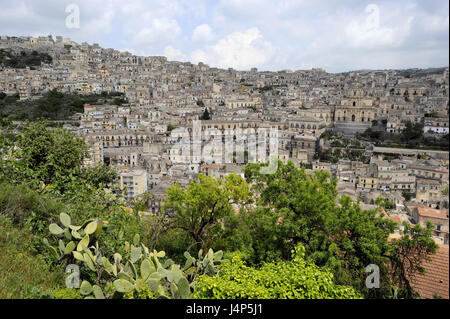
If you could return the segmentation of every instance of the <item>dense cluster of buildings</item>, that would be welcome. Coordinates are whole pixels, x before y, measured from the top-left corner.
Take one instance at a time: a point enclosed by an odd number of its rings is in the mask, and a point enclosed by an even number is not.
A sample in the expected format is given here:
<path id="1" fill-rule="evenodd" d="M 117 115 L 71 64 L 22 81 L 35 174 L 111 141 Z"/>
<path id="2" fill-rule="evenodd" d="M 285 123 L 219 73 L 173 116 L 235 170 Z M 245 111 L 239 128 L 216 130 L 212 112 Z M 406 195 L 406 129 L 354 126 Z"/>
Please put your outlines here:
<path id="1" fill-rule="evenodd" d="M 396 70 L 366 70 L 332 74 L 319 69 L 271 72 L 262 72 L 254 68 L 248 71 L 215 68 L 201 63 L 175 62 L 159 56 L 145 57 L 85 43 L 78 44 L 62 37 L 12 37 L 0 36 L 0 48 L 16 52 L 36 50 L 52 56 L 52 63 L 41 67 L 20 69 L 4 68 L 0 70 L 0 92 L 20 95 L 20 99 L 35 99 L 52 88 L 63 92 L 84 94 L 106 92 L 122 92 L 127 101 L 127 105 L 84 105 L 84 113 L 74 116 L 80 125 L 69 127 L 86 139 L 90 147 L 91 157 L 86 160 L 86 165 L 109 163 L 121 172 L 117 182 L 126 192 L 127 199 L 131 200 L 146 192 L 153 194 L 148 211 L 156 213 L 163 202 L 167 188 L 176 183 L 185 185 L 201 173 L 220 178 L 232 173 L 242 175 L 246 162 L 265 162 L 273 152 L 272 133 L 276 131 L 276 146 L 278 157 L 284 162 L 291 161 L 298 167 L 306 167 L 309 172 L 320 169 L 328 171 L 338 182 L 338 192 L 360 200 L 367 208 L 373 207 L 378 196 L 386 198 L 394 205 L 391 214 L 397 222 L 420 223 L 431 221 L 435 227 L 435 238 L 448 245 L 448 200 L 449 162 L 448 151 L 383 148 L 364 141 L 357 147 L 369 161 L 342 159 L 334 163 L 319 161 L 319 154 L 332 146 L 324 137 L 325 132 L 337 132 L 350 139 L 372 127 L 383 127 L 388 133 L 401 133 L 407 122 L 422 123 L 424 134 L 438 136 L 448 134 L 449 67 L 415 76 Z M 208 118 L 203 116 L 207 108 Z"/>

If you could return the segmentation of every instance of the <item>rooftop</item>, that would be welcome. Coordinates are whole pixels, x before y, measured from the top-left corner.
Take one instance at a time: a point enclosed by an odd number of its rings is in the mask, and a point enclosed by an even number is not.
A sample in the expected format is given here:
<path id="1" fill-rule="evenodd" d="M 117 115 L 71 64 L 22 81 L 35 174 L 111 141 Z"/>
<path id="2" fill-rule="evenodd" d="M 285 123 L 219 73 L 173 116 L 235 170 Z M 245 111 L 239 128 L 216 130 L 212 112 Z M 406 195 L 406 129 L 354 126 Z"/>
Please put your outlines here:
<path id="1" fill-rule="evenodd" d="M 427 207 L 423 205 L 421 205 L 416 207 L 417 210 L 419 215 L 423 217 L 430 217 L 435 218 L 448 219 L 448 210 L 446 209 L 435 209 Z"/>
<path id="2" fill-rule="evenodd" d="M 411 280 L 411 284 L 414 290 L 419 293 L 421 298 L 434 298 L 436 295 L 449 300 L 449 245 L 440 245 L 435 255 L 432 256 L 432 261 L 423 264 L 426 272 L 422 275 L 417 275 Z"/>

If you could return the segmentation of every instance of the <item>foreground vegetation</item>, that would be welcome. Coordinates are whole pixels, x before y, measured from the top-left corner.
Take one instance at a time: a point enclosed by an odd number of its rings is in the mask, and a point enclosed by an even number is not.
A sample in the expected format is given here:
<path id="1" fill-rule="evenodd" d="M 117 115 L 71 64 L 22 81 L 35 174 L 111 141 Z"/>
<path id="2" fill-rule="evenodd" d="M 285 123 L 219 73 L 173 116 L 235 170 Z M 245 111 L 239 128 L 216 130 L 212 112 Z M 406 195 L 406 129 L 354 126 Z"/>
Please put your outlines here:
<path id="1" fill-rule="evenodd" d="M 362 298 L 417 297 L 408 280 L 413 274 L 424 271 L 420 265 L 436 251 L 436 245 L 431 238 L 431 228 L 406 227 L 402 237 L 393 241 L 387 238 L 398 226 L 375 211 L 364 211 L 348 197 L 338 198 L 335 182 L 327 173 L 319 171 L 312 175 L 298 169 L 290 162 L 285 165 L 280 162 L 276 173 L 269 175 L 259 174 L 260 164 L 248 164 L 244 179 L 236 175 L 229 175 L 223 180 L 200 175 L 198 180 L 183 188 L 175 185 L 167 191 L 167 198 L 160 214 L 148 216 L 140 213 L 152 196 L 147 193 L 130 205 L 126 205 L 120 192 L 111 191 L 116 173 L 109 167 L 82 167 L 83 158 L 87 155 L 85 143 L 66 130 L 48 128 L 48 122 L 27 123 L 18 133 L 8 126 L 0 136 L 1 160 L 0 165 L 0 271 L 5 274 L 0 281 L 0 297 L 9 298 Z M 379 289 L 366 289 L 366 267 L 370 264 L 379 265 L 381 278 Z M 67 288 L 64 271 L 68 265 L 78 265 L 81 285 L 77 288 Z M 7 265 L 20 260 L 20 266 L 13 268 Z"/>

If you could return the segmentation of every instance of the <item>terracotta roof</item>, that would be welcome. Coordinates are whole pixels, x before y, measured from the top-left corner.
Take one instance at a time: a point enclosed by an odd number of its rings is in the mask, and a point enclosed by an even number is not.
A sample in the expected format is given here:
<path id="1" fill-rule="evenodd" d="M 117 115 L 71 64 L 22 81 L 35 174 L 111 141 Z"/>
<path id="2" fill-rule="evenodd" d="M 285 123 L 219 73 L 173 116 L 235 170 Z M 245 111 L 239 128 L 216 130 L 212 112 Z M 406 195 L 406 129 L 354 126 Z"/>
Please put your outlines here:
<path id="1" fill-rule="evenodd" d="M 399 216 L 393 215 L 387 217 L 392 220 L 394 222 L 398 224 L 402 224 L 402 222 Z"/>
<path id="2" fill-rule="evenodd" d="M 420 216 L 438 218 L 447 219 L 448 210 L 444 209 L 434 209 L 426 207 L 417 207 L 418 213 Z"/>
<path id="3" fill-rule="evenodd" d="M 204 164 L 200 167 L 204 168 L 208 168 L 217 169 L 219 168 L 219 165 L 217 164 Z"/>
<path id="4" fill-rule="evenodd" d="M 432 255 L 432 261 L 424 263 L 423 265 L 426 271 L 424 275 L 418 274 L 411 280 L 411 284 L 414 290 L 419 293 L 421 298 L 432 298 L 436 295 L 449 300 L 449 245 L 440 245 L 435 255 Z"/>

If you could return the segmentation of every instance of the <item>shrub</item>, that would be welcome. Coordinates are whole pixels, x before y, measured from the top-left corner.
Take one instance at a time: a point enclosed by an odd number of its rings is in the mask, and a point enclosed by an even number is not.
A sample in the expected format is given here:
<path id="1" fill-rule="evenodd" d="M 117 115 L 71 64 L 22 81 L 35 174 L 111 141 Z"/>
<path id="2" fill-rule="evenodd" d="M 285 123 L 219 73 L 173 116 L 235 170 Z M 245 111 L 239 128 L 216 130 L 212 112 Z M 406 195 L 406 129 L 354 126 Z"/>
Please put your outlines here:
<path id="1" fill-rule="evenodd" d="M 259 269 L 246 266 L 238 257 L 233 258 L 232 262 L 225 261 L 222 265 L 221 270 L 217 276 L 200 275 L 196 281 L 194 287 L 194 298 L 203 299 L 282 299 L 338 299 L 343 298 L 347 299 L 362 298 L 353 288 L 334 284 L 334 278 L 331 272 L 324 270 L 313 264 L 305 261 L 305 248 L 299 244 L 293 252 L 291 261 L 279 261 L 271 263 L 266 263 Z"/>
<path id="2" fill-rule="evenodd" d="M 72 288 L 62 288 L 64 289 L 59 289 L 52 291 L 51 296 L 52 299 L 83 299 L 84 297 L 80 294 L 78 289 Z"/>
<path id="3" fill-rule="evenodd" d="M 52 200 L 43 196 L 23 185 L 12 185 L 4 183 L 0 183 L 0 216 L 7 217 L 18 227 L 25 227 L 30 231 L 42 232 L 46 229 L 48 220 L 56 216 L 61 212 L 63 205 L 54 200 Z"/>
<path id="4" fill-rule="evenodd" d="M 31 243 L 33 242 L 33 237 L 31 233 L 25 230 L 19 230 L 15 228 L 5 219 L 0 217 L 0 299 L 45 298 L 49 296 L 49 292 L 60 287 L 64 282 L 63 273 L 59 271 L 51 271 L 44 259 L 41 255 L 37 255 L 35 250 Z"/>

